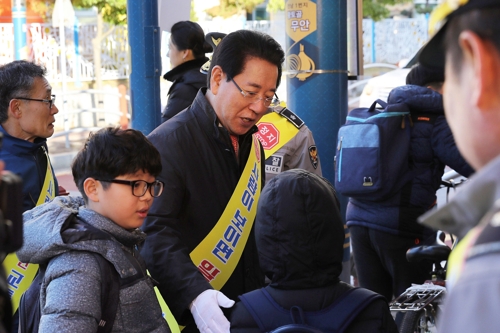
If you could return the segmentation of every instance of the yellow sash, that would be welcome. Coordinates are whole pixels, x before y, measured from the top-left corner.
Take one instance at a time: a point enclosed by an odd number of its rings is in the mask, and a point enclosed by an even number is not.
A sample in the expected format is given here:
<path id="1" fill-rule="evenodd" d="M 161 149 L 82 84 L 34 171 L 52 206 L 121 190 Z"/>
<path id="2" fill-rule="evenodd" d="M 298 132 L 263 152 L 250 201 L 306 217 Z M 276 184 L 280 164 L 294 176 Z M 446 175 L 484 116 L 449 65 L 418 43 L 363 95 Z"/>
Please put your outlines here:
<path id="1" fill-rule="evenodd" d="M 20 299 L 22 295 L 28 288 L 31 284 L 35 276 L 39 266 L 36 264 L 23 263 L 19 261 L 15 253 L 10 253 L 5 259 L 3 263 L 7 278 L 9 293 L 10 294 L 13 307 L 13 311 L 16 311 L 19 305 Z M 40 205 L 51 200 L 55 197 L 55 184 L 53 176 L 51 164 L 47 152 L 43 146 L 42 147 L 47 158 L 47 168 L 43 186 L 36 205 Z"/>
<path id="2" fill-rule="evenodd" d="M 251 231 L 256 214 L 257 205 L 261 190 L 261 160 L 259 142 L 254 134 L 252 148 L 243 172 L 233 193 L 227 205 L 218 222 L 210 232 L 190 254 L 191 259 L 214 289 L 219 290 L 224 286 L 238 264 Z M 180 332 L 175 320 L 157 289 L 156 290 L 160 305 L 167 321 L 173 333 Z"/>
<path id="3" fill-rule="evenodd" d="M 261 119 L 257 126 L 259 130 L 256 134 L 263 146 L 265 153 L 265 159 L 267 159 L 294 137 L 300 130 L 289 121 L 289 120 L 275 112 L 271 112 L 264 115 Z"/>

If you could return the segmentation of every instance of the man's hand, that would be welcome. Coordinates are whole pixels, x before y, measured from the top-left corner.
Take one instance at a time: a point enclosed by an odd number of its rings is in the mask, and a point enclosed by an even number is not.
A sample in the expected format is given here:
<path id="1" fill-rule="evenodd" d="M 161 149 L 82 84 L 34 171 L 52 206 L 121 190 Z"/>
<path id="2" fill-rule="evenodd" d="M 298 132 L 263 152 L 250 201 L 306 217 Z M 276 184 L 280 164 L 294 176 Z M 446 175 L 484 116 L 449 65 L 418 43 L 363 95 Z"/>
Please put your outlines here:
<path id="1" fill-rule="evenodd" d="M 194 299 L 190 306 L 191 311 L 197 326 L 201 333 L 226 333 L 230 332 L 230 323 L 224 315 L 220 307 L 229 308 L 233 306 L 235 302 L 226 297 L 224 294 L 216 290 L 209 289 L 204 291 Z"/>

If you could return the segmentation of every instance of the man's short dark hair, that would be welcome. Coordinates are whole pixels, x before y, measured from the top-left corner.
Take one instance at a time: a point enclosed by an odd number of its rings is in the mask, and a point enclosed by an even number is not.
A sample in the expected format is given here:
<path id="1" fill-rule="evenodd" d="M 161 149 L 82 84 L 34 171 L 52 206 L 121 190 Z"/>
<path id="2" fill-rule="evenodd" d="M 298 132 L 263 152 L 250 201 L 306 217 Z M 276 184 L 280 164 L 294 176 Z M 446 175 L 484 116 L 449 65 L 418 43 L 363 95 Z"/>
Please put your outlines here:
<path id="1" fill-rule="evenodd" d="M 160 155 L 158 151 L 143 134 L 143 133 L 137 130 L 108 127 L 90 134 L 84 146 L 78 153 L 72 163 L 72 171 L 74 180 L 86 203 L 88 199 L 84 192 L 83 185 L 84 181 L 90 177 L 97 179 L 113 179 L 118 176 L 122 175 L 131 174 L 141 170 L 150 174 L 155 177 L 160 173 L 162 168 Z M 104 190 L 111 184 L 103 183 Z"/>
<path id="2" fill-rule="evenodd" d="M 36 77 L 44 78 L 46 74 L 46 69 L 43 67 L 34 63 L 23 60 L 17 60 L 4 65 L 0 67 L 0 124 L 2 124 L 8 119 L 8 108 L 11 100 L 16 97 L 25 97 L 29 98 Z"/>
<path id="3" fill-rule="evenodd" d="M 459 36 L 462 31 L 467 30 L 471 31 L 478 35 L 482 39 L 490 42 L 500 54 L 500 8 L 484 8 L 482 9 L 476 9 L 453 18 L 448 24 L 445 37 L 446 48 L 448 55 L 450 53 L 454 71 L 460 73 L 462 58 L 463 60 L 463 54 L 459 44 Z"/>
<path id="4" fill-rule="evenodd" d="M 248 30 L 238 30 L 227 35 L 217 46 L 213 55 L 207 77 L 207 85 L 210 89 L 211 72 L 214 66 L 219 65 L 227 76 L 228 81 L 232 78 L 243 72 L 246 62 L 251 58 L 257 58 L 265 60 L 277 66 L 278 74 L 276 88 L 280 83 L 282 71 L 282 65 L 284 61 L 284 52 L 279 43 L 270 36 L 260 32 Z"/>

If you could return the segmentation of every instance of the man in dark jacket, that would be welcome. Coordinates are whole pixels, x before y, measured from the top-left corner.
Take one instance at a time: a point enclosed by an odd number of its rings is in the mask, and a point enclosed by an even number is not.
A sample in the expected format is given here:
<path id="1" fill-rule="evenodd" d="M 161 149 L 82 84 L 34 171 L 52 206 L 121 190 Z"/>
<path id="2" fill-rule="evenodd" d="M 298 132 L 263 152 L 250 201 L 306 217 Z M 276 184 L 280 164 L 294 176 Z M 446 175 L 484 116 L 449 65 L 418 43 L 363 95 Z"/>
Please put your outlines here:
<path id="1" fill-rule="evenodd" d="M 19 60 L 0 66 L 0 134 L 3 138 L 0 147 L 0 157 L 5 163 L 5 169 L 10 171 L 20 176 L 23 182 L 23 212 L 49 201 L 59 194 L 58 184 L 50 162 L 46 141 L 54 132 L 55 115 L 59 112 L 54 103 L 55 97 L 52 93 L 52 87 L 45 78 L 46 69 L 36 64 L 23 60 Z M 3 263 L 9 280 L 16 276 L 15 271 L 19 262 L 14 254 L 10 254 Z M 21 295 L 25 290 L 25 285 L 10 289 L 15 310 L 16 309 Z M 17 312 L 13 324 L 13 332 L 17 327 Z M 34 278 L 28 274 L 24 281 Z M 33 274 L 36 273 L 36 268 L 30 268 Z"/>
<path id="2" fill-rule="evenodd" d="M 444 78 L 444 73 L 417 66 L 410 71 L 407 78 L 408 85 L 395 88 L 389 93 L 388 104 L 405 103 L 409 106 L 413 122 L 410 144 L 410 169 L 413 177 L 402 189 L 383 202 L 378 202 L 350 198 L 345 217 L 351 234 L 354 258 L 360 286 L 382 294 L 390 301 L 394 296 L 398 296 L 414 283 L 422 283 L 429 278 L 432 264 L 428 262 L 409 263 L 406 258 L 406 253 L 409 248 L 429 242 L 435 242 L 436 232 L 417 223 L 417 218 L 436 205 L 436 195 L 446 164 L 462 175 L 467 177 L 474 172 L 458 151 L 452 134 L 444 115 L 442 95 L 433 89 L 440 89 Z"/>
<path id="3" fill-rule="evenodd" d="M 254 134 L 258 130 L 255 125 L 271 105 L 276 105 L 280 102 L 274 97 L 280 82 L 284 53 L 279 44 L 268 35 L 252 31 L 240 30 L 227 35 L 214 52 L 208 76 L 209 87 L 201 89 L 190 107 L 180 114 L 161 125 L 148 136 L 161 153 L 163 169 L 158 179 L 165 183 L 164 193 L 153 205 L 143 227 L 148 236 L 142 252 L 152 277 L 159 282 L 159 290 L 179 324 L 187 325 L 183 332 L 197 331 L 192 317 L 201 332 L 229 331 L 229 323 L 218 306 L 230 307 L 234 303 L 226 297 L 233 298 L 242 293 L 261 287 L 264 281 L 264 276 L 259 268 L 252 227 L 259 194 L 259 189 L 264 183 L 263 149 Z"/>
<path id="4" fill-rule="evenodd" d="M 350 297 L 343 294 L 354 288 L 338 279 L 342 269 L 344 237 L 344 227 L 339 211 L 339 203 L 333 186 L 324 178 L 304 170 L 294 169 L 279 174 L 267 183 L 260 198 L 255 225 L 255 235 L 261 266 L 271 283 L 264 289 L 281 308 L 288 310 L 294 306 L 300 306 L 304 312 L 326 310 L 334 303 L 340 301 L 347 305 Z M 347 328 L 346 332 L 398 332 L 385 299 L 381 298 L 374 301 L 358 314 L 356 318 Z M 231 314 L 231 332 L 240 333 L 261 332 L 258 325 L 242 302 L 235 305 Z M 333 330 L 333 315 L 332 320 L 323 322 L 320 328 Z M 276 313 L 269 313 L 270 318 L 276 316 L 281 312 L 276 309 Z M 266 327 L 273 330 L 278 327 Z"/>

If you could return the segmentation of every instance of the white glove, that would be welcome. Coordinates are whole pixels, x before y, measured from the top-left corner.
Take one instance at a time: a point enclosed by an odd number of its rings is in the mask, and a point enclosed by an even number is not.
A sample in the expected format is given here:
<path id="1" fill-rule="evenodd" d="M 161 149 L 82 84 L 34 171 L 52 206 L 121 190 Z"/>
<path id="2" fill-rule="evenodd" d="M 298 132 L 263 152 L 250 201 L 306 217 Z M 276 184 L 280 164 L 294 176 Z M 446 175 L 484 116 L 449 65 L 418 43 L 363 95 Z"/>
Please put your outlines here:
<path id="1" fill-rule="evenodd" d="M 226 297 L 224 294 L 216 290 L 208 289 L 203 292 L 194 299 L 190 306 L 190 309 L 200 333 L 226 333 L 230 332 L 230 323 L 224 315 L 220 307 L 229 308 L 233 306 L 235 302 Z"/>

